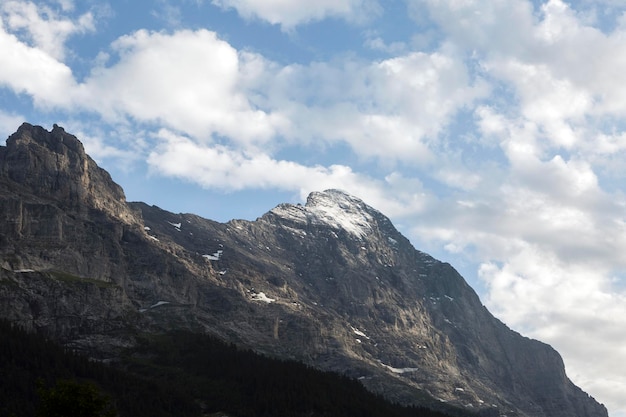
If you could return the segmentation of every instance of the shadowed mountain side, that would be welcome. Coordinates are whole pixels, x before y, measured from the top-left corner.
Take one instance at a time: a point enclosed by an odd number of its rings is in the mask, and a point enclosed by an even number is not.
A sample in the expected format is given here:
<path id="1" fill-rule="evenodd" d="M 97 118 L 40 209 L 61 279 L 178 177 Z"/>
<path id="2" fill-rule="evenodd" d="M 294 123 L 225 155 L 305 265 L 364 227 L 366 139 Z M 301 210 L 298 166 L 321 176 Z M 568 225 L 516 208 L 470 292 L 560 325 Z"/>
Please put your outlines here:
<path id="1" fill-rule="evenodd" d="M 103 415 L 94 411 L 87 415 L 86 407 L 112 410 L 112 415 L 123 417 L 174 417 L 209 415 L 252 417 L 344 416 L 391 417 L 443 417 L 447 416 L 472 417 L 472 413 L 449 409 L 450 415 L 421 408 L 394 405 L 367 391 L 356 381 L 336 374 L 319 371 L 296 362 L 263 357 L 206 335 L 179 331 L 159 335 L 141 334 L 136 346 L 125 350 L 117 367 L 108 366 L 78 355 L 39 335 L 28 333 L 0 319 L 0 371 L 4 377 L 0 379 L 0 416 Z"/>

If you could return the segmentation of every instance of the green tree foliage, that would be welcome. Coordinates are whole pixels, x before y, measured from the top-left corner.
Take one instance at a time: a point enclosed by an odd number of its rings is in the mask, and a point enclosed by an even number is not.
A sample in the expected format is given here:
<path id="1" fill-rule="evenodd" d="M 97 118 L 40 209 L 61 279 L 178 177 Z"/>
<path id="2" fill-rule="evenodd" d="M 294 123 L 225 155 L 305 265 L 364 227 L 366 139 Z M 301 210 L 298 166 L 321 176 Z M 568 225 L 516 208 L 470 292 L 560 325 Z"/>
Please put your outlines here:
<path id="1" fill-rule="evenodd" d="M 40 402 L 36 414 L 37 417 L 115 417 L 117 414 L 109 397 L 102 393 L 94 384 L 87 382 L 80 382 L 72 380 L 59 380 L 54 387 L 47 388 L 41 383 L 39 388 Z"/>

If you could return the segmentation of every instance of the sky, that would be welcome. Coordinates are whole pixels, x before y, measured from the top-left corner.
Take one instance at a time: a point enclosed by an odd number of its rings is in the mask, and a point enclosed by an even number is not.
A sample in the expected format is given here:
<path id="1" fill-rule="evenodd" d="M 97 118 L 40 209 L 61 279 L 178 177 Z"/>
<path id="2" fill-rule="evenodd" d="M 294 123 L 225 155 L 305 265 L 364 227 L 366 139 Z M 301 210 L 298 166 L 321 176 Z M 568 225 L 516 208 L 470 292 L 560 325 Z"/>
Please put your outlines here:
<path id="1" fill-rule="evenodd" d="M 25 121 L 50 129 L 55 122 L 80 139 L 91 156 L 125 189 L 127 199 L 157 205 L 172 212 L 192 212 L 214 220 L 255 219 L 281 202 L 303 203 L 310 192 L 333 188 L 345 190 L 386 214 L 415 247 L 453 265 L 466 278 L 492 313 L 521 334 L 549 343 L 562 354 L 569 378 L 608 408 L 611 417 L 626 417 L 626 25 L 626 3 L 622 0 L 256 0 L 60 0 L 0 1 L 0 138 L 6 138 Z"/>

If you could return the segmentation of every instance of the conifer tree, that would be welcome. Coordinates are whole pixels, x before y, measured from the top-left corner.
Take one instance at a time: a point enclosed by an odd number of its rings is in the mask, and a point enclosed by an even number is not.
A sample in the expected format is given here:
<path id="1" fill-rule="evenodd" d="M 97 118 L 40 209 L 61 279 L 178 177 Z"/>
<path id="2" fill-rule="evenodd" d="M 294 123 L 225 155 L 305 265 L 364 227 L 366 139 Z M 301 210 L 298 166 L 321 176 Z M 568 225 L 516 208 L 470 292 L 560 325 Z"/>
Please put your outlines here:
<path id="1" fill-rule="evenodd" d="M 86 382 L 82 383 L 71 380 L 59 380 L 54 387 L 46 388 L 41 383 L 39 388 L 40 404 L 37 410 L 37 417 L 116 417 L 117 415 L 108 396 L 102 394 L 94 384 Z"/>

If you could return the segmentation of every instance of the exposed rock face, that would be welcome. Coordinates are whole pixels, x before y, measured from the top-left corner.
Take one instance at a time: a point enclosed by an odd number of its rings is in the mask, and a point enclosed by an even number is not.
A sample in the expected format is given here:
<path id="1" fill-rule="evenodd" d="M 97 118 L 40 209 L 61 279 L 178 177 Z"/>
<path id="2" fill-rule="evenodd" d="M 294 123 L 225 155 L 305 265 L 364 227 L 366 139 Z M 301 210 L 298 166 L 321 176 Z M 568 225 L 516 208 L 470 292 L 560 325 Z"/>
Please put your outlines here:
<path id="1" fill-rule="evenodd" d="M 65 132 L 63 128 L 55 125 L 51 133 L 38 126 L 32 126 L 25 123 L 12 135 L 7 140 L 7 150 L 3 158 L 2 176 L 26 188 L 30 193 L 46 198 L 54 199 L 61 209 L 83 212 L 88 209 L 96 209 L 108 214 L 125 223 L 136 222 L 134 214 L 129 211 L 125 203 L 125 197 L 122 188 L 112 180 L 109 174 L 98 166 L 85 152 L 82 144 L 76 137 Z"/>
<path id="2" fill-rule="evenodd" d="M 309 195 L 306 206 L 282 204 L 253 222 L 237 220 L 222 224 L 188 214 L 175 214 L 141 203 L 126 203 L 121 188 L 85 154 L 80 142 L 57 126 L 51 132 L 25 124 L 0 149 L 0 314 L 47 333 L 101 358 L 115 354 L 116 348 L 132 342 L 134 332 L 182 327 L 210 332 L 268 354 L 302 360 L 317 367 L 340 371 L 361 379 L 366 386 L 393 399 L 409 403 L 432 397 L 490 415 L 607 417 L 607 410 L 569 381 L 558 353 L 548 346 L 515 333 L 492 316 L 454 268 L 413 248 L 384 215 L 354 197 L 335 189 Z"/>

